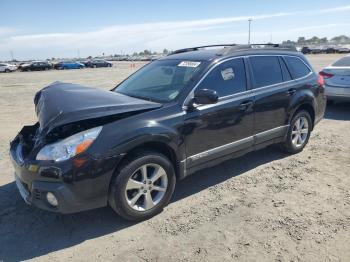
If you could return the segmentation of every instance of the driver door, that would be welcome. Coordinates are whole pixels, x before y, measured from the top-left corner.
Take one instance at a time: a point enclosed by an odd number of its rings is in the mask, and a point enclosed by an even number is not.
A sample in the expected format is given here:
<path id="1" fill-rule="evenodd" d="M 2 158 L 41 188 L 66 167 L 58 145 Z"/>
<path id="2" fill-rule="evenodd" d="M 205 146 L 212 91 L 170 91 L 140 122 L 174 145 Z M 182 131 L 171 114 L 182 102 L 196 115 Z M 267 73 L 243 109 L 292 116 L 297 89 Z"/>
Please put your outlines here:
<path id="1" fill-rule="evenodd" d="M 251 91 L 247 90 L 247 79 L 245 66 L 245 62 L 243 58 L 235 58 L 217 65 L 204 79 L 199 85 L 196 90 L 205 89 L 215 90 L 219 96 L 219 100 L 216 104 L 206 105 L 199 105 L 194 109 L 186 113 L 185 118 L 185 129 L 186 161 L 187 169 L 228 155 L 247 148 L 254 145 L 253 132 L 253 126 L 254 118 L 253 111 L 254 97 Z"/>

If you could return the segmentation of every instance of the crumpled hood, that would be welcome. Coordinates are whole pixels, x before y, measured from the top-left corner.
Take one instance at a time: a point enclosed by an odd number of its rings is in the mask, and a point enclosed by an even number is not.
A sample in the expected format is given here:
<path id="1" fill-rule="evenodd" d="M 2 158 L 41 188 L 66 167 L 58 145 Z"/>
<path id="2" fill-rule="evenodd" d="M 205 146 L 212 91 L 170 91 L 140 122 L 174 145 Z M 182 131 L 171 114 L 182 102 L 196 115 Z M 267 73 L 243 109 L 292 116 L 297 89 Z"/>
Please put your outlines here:
<path id="1" fill-rule="evenodd" d="M 48 132 L 58 126 L 79 121 L 124 113 L 158 108 L 162 106 L 161 104 L 131 97 L 118 93 L 74 84 L 58 82 L 55 82 L 36 93 L 34 100 L 36 113 L 39 121 L 41 130 L 45 129 Z"/>

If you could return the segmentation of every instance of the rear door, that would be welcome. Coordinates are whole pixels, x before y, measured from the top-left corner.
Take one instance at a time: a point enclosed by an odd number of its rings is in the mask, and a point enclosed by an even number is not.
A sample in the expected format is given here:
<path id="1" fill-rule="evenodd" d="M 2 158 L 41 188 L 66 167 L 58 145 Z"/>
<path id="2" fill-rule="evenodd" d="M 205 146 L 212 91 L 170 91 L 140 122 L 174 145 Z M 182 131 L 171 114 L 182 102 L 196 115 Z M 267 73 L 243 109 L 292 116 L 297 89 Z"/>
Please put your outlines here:
<path id="1" fill-rule="evenodd" d="M 255 97 L 254 114 L 254 132 L 256 136 L 256 144 L 260 144 L 279 137 L 283 137 L 288 129 L 288 113 L 290 101 L 295 93 L 295 84 L 284 62 L 280 56 L 272 55 L 260 55 L 256 56 L 250 56 L 249 60 L 251 71 L 253 85 L 253 89 Z"/>
<path id="2" fill-rule="evenodd" d="M 245 67 L 245 63 L 243 58 L 236 58 L 224 62 L 216 66 L 203 80 L 198 86 L 196 90 L 205 89 L 215 90 L 219 94 L 219 99 L 218 103 L 210 105 L 200 105 L 194 110 L 186 112 L 185 119 L 186 134 L 185 138 L 187 161 L 188 168 L 203 164 L 209 161 L 223 157 L 229 154 L 246 148 L 252 146 L 254 142 L 252 137 L 253 131 L 253 98 L 251 91 L 247 90 L 247 77 Z"/>

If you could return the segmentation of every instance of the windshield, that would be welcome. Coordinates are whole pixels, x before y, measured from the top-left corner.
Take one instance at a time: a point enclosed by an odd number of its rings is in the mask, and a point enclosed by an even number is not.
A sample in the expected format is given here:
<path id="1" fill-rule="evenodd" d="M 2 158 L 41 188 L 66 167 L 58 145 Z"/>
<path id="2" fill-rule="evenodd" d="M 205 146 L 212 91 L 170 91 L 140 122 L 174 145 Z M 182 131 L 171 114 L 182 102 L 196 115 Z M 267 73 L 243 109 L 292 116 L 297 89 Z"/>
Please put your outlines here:
<path id="1" fill-rule="evenodd" d="M 163 60 L 155 61 L 145 66 L 127 79 L 118 86 L 115 91 L 127 95 L 144 99 L 164 102 L 168 102 L 175 99 L 184 87 L 191 83 L 198 74 L 204 69 L 204 62 L 193 61 L 173 60 L 169 59 L 167 60 Z"/>
<path id="2" fill-rule="evenodd" d="M 350 67 L 350 56 L 346 56 L 348 57 L 344 57 L 340 59 L 333 64 L 333 66 L 338 67 Z"/>

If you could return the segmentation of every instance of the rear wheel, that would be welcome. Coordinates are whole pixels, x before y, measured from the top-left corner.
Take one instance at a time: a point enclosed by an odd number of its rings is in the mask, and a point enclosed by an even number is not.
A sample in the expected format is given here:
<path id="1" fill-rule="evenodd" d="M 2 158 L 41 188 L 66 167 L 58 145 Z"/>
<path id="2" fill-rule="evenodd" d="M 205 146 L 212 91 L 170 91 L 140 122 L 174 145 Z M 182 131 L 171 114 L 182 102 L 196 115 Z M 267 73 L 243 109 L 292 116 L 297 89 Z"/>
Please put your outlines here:
<path id="1" fill-rule="evenodd" d="M 327 99 L 327 105 L 334 105 L 334 101 L 332 100 Z"/>
<path id="2" fill-rule="evenodd" d="M 283 150 L 287 152 L 292 154 L 297 153 L 302 151 L 308 142 L 311 133 L 312 127 L 312 122 L 310 114 L 306 110 L 301 110 L 294 115 L 291 121 L 287 135 L 286 141 L 282 145 Z"/>
<path id="3" fill-rule="evenodd" d="M 97 68 L 97 66 L 95 65 L 91 66 L 94 68 Z"/>
<path id="4" fill-rule="evenodd" d="M 171 162 L 163 155 L 156 152 L 151 152 L 139 152 L 132 158 L 123 164 L 114 178 L 111 183 L 109 198 L 109 204 L 119 215 L 128 220 L 139 221 L 147 219 L 161 212 L 170 200 L 175 188 L 176 180 L 174 169 Z"/>
<path id="5" fill-rule="evenodd" d="M 9 73 L 11 71 L 9 69 L 5 69 L 5 73 Z"/>

